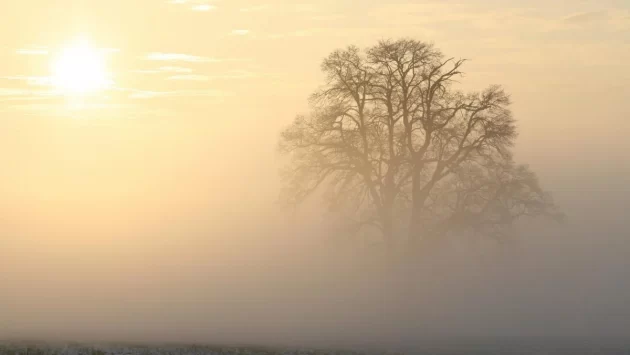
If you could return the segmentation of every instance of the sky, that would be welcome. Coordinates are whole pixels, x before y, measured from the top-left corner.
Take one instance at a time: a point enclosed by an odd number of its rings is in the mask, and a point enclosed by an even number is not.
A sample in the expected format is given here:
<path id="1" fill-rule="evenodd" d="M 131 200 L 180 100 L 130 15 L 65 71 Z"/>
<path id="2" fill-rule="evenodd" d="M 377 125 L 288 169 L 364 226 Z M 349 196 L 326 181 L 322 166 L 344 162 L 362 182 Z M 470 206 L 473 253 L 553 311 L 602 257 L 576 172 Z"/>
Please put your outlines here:
<path id="1" fill-rule="evenodd" d="M 520 133 L 515 150 L 517 161 L 530 164 L 573 222 L 560 235 L 575 235 L 571 241 L 556 238 L 544 243 L 533 242 L 532 268 L 540 257 L 555 266 L 556 252 L 565 252 L 573 270 L 591 270 L 593 283 L 602 272 L 611 277 L 602 294 L 620 296 L 629 292 L 616 273 L 628 267 L 622 260 L 630 248 L 624 237 L 629 226 L 624 214 L 630 192 L 628 185 L 630 120 L 630 3 L 624 0 L 572 1 L 567 0 L 375 1 L 325 0 L 300 2 L 284 0 L 111 0 L 5 1 L 0 2 L 4 30 L 0 35 L 0 251 L 0 274 L 14 302 L 4 326 L 25 331 L 72 309 L 75 298 L 67 296 L 87 279 L 93 289 L 117 288 L 127 295 L 149 290 L 158 295 L 168 294 L 181 302 L 175 312 L 151 313 L 154 308 L 127 304 L 124 297 L 88 295 L 103 308 L 78 307 L 108 320 L 104 305 L 137 311 L 139 316 L 153 314 L 157 324 L 207 324 L 195 317 L 194 294 L 181 298 L 167 289 L 176 284 L 209 295 L 199 284 L 207 271 L 226 291 L 217 298 L 226 302 L 231 298 L 222 269 L 237 268 L 244 279 L 284 280 L 262 277 L 283 264 L 272 262 L 269 270 L 252 272 L 239 253 L 255 260 L 260 250 L 272 250 L 273 258 L 301 259 L 299 252 L 311 237 L 295 238 L 293 219 L 275 211 L 280 160 L 276 149 L 279 133 L 297 114 L 308 112 L 308 96 L 324 81 L 318 65 L 334 49 L 355 45 L 364 48 L 382 39 L 406 37 L 432 42 L 448 56 L 469 59 L 461 88 L 476 91 L 492 84 L 502 84 L 511 95 Z M 54 60 L 77 38 L 87 38 L 103 55 L 112 86 L 79 102 L 50 85 Z M 628 324 L 629 317 L 609 319 L 602 316 L 621 308 L 621 301 L 599 299 L 593 306 L 591 326 L 561 328 L 560 333 L 587 333 L 603 325 Z M 505 327 L 500 315 L 486 330 L 507 329 L 518 334 L 519 326 Z M 534 317 L 522 326 L 534 332 L 538 318 Z M 38 301 L 31 293 L 48 293 L 51 298 Z M 266 320 L 277 309 L 271 306 L 259 319 Z M 570 280 L 579 274 L 555 270 Z M 297 321 L 288 315 L 281 330 Z M 305 235 L 316 238 L 317 232 L 309 228 Z M 241 329 L 237 320 L 230 329 Z"/>

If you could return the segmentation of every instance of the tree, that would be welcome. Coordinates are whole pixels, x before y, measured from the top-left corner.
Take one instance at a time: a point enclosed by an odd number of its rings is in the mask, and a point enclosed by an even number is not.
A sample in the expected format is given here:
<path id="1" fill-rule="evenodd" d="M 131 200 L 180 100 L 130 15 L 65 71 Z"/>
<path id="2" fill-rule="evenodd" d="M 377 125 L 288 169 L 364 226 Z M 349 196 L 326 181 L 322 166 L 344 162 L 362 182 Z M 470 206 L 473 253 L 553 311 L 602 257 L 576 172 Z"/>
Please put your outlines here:
<path id="1" fill-rule="evenodd" d="M 465 61 L 448 58 L 431 45 L 420 41 L 404 39 L 383 41 L 365 51 L 353 46 L 333 52 L 322 62 L 322 70 L 326 75 L 326 83 L 311 96 L 312 113 L 298 117 L 281 135 L 280 150 L 290 156 L 290 162 L 282 173 L 286 184 L 282 198 L 287 203 L 298 204 L 318 190 L 325 188 L 328 205 L 350 222 L 354 230 L 369 226 L 379 230 L 385 243 L 391 248 L 402 242 L 416 245 L 419 241 L 438 238 L 450 233 L 466 231 L 495 236 L 505 235 L 506 228 L 522 216 L 559 216 L 550 196 L 541 189 L 535 175 L 527 167 L 515 164 L 510 151 L 516 137 L 516 126 L 509 107 L 509 97 L 500 86 L 492 86 L 480 92 L 466 94 L 455 88 L 456 79 L 460 78 Z M 406 229 L 406 237 L 395 231 Z"/>

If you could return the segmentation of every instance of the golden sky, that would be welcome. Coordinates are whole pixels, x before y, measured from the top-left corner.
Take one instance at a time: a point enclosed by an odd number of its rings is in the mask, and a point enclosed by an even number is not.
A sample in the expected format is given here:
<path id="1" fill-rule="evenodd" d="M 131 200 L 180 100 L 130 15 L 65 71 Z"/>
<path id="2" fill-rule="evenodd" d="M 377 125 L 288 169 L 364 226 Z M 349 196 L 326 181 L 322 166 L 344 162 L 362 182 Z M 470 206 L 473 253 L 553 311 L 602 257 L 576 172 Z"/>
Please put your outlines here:
<path id="1" fill-rule="evenodd" d="M 530 164 L 570 218 L 596 235 L 602 222 L 609 228 L 627 225 L 624 207 L 630 197 L 627 183 L 630 143 L 630 2 L 626 0 L 479 0 L 461 1 L 303 0 L 0 0 L 0 280 L 14 286 L 15 295 L 32 287 L 34 291 L 18 299 L 14 320 L 41 320 L 33 309 L 64 311 L 55 305 L 77 306 L 70 294 L 130 307 L 142 306 L 140 313 L 177 320 L 197 315 L 195 290 L 222 262 L 214 253 L 235 252 L 227 246 L 242 233 L 246 242 L 273 249 L 274 243 L 264 235 L 277 196 L 279 160 L 276 148 L 279 132 L 299 113 L 308 112 L 307 98 L 323 81 L 318 65 L 332 50 L 352 44 L 364 47 L 386 38 L 409 37 L 435 43 L 448 56 L 468 58 L 462 88 L 477 91 L 491 84 L 502 84 L 511 95 L 520 133 L 516 149 L 518 161 Z M 66 73 L 77 63 L 54 64 L 82 38 L 89 42 L 92 53 L 98 53 L 108 84 L 85 95 L 68 92 L 78 78 Z M 168 314 L 161 292 L 180 298 L 184 313 Z M 111 284 L 112 294 L 83 288 L 87 273 L 93 285 Z M 143 287 L 155 304 L 128 301 Z M 278 250 L 287 252 L 297 239 L 290 235 Z M 170 284 L 184 285 L 191 293 L 177 295 Z M 233 265 L 245 275 L 249 272 L 239 258 Z M 52 294 L 45 301 L 34 296 L 39 292 Z M 273 308 L 260 308 L 273 315 Z M 0 291 L 0 301 L 9 295 Z"/>
<path id="2" fill-rule="evenodd" d="M 351 44 L 368 46 L 383 38 L 406 36 L 433 42 L 448 55 L 470 59 L 462 86 L 472 91 L 496 83 L 503 84 L 511 94 L 521 133 L 517 150 L 520 159 L 535 166 L 552 191 L 578 172 L 606 176 L 628 166 L 624 161 L 613 168 L 606 162 L 623 160 L 628 130 L 630 62 L 630 5 L 625 1 L 412 1 L 336 1 L 158 0 L 57 0 L 1 1 L 0 11 L 3 15 L 0 54 L 0 144 L 3 167 L 0 186 L 6 210 L 18 220 L 58 221 L 57 214 L 72 216 L 71 210 L 97 220 L 109 214 L 85 207 L 152 213 L 178 205 L 184 216 L 193 209 L 201 214 L 216 204 L 228 209 L 243 199 L 262 206 L 275 198 L 277 182 L 275 145 L 279 130 L 296 114 L 307 111 L 307 96 L 322 82 L 318 64 L 331 50 Z M 111 85 L 80 100 L 54 86 L 54 62 L 80 38 L 86 39 L 103 59 Z M 584 162 L 593 166 L 581 171 Z"/>

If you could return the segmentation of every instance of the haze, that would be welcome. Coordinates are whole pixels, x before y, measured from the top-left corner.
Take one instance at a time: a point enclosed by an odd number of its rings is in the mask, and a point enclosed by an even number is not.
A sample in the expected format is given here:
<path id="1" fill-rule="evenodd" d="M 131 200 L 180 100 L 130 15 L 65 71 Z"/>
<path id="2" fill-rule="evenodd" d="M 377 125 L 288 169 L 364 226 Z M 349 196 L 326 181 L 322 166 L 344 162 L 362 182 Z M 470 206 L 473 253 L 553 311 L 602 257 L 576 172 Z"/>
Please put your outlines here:
<path id="1" fill-rule="evenodd" d="M 630 312 L 626 302 L 630 297 L 630 240 L 628 236 L 630 101 L 630 6 L 626 0 L 572 1 L 377 1 L 321 0 L 312 2 L 231 0 L 111 0 L 7 1 L 0 2 L 4 29 L 0 39 L 0 338 L 136 341 L 220 342 L 408 348 L 430 336 L 628 336 Z M 469 58 L 461 88 L 473 90 L 500 83 L 510 93 L 519 134 L 515 149 L 517 161 L 530 164 L 568 218 L 566 225 L 525 224 L 514 242 L 501 247 L 488 240 L 449 252 L 436 252 L 404 272 L 394 272 L 370 251 L 359 250 L 329 231 L 316 199 L 292 213 L 278 207 L 280 157 L 276 148 L 280 133 L 298 113 L 308 113 L 308 96 L 325 81 L 319 64 L 331 51 L 353 44 L 365 48 L 382 39 L 402 37 L 435 43 L 447 56 Z M 70 82 L 90 93 L 70 94 L 54 82 L 52 63 L 76 38 L 87 38 L 102 56 L 112 81 L 94 88 Z"/>

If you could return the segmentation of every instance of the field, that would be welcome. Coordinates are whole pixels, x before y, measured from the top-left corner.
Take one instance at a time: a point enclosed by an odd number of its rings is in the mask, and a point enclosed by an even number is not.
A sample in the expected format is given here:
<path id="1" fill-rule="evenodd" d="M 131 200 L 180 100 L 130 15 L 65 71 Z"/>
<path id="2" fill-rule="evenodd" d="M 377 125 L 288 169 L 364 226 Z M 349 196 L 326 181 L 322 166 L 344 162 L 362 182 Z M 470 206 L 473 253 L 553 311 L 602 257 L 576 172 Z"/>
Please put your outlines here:
<path id="1" fill-rule="evenodd" d="M 521 338 L 476 338 L 472 339 L 454 338 L 429 341 L 423 346 L 410 347 L 405 353 L 411 355 L 536 355 L 593 355 L 597 354 L 614 355 L 630 355 L 630 341 L 625 339 L 546 338 L 532 337 Z M 0 355 L 381 355 L 402 355 L 402 353 L 375 351 L 364 352 L 347 350 L 304 349 L 278 348 L 250 346 L 166 345 L 138 345 L 65 343 L 21 342 L 0 343 Z"/>
<path id="2" fill-rule="evenodd" d="M 279 349 L 256 347 L 222 347 L 186 345 L 146 346 L 134 345 L 114 345 L 110 344 L 96 345 L 92 345 L 73 343 L 67 344 L 28 343 L 20 342 L 0 344 L 0 355 L 363 355 L 363 353 L 350 351 Z"/>

